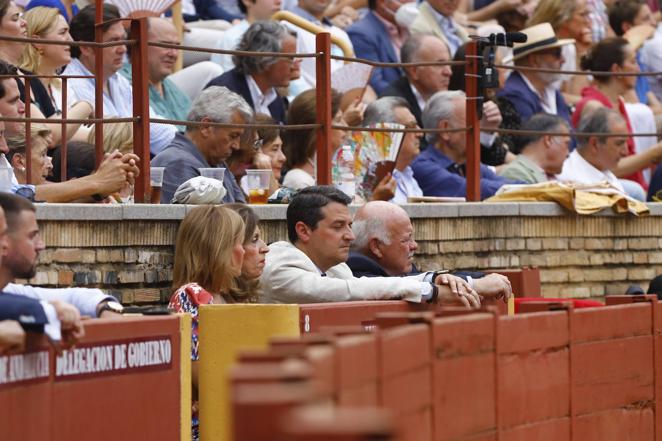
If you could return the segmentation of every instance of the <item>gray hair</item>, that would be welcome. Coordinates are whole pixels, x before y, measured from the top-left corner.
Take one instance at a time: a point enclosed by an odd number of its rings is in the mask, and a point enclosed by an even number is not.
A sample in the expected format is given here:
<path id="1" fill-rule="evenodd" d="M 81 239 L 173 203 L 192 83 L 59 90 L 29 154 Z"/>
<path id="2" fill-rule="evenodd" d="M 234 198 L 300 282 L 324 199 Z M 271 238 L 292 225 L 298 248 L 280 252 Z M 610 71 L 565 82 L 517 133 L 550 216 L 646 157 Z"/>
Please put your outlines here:
<path id="1" fill-rule="evenodd" d="M 283 25 L 274 21 L 257 21 L 249 26 L 235 49 L 239 51 L 264 52 L 282 52 L 282 44 L 286 37 L 292 35 L 291 31 Z M 250 75 L 264 71 L 267 68 L 281 59 L 275 56 L 241 56 L 233 55 L 232 60 L 239 72 Z"/>
<path id="2" fill-rule="evenodd" d="M 466 99 L 466 94 L 462 91 L 440 91 L 431 96 L 422 112 L 422 120 L 424 129 L 437 129 L 440 120 L 449 120 L 453 119 L 454 113 L 454 103 L 456 99 Z M 426 138 L 431 144 L 436 142 L 439 137 L 439 133 L 427 133 Z"/>
<path id="3" fill-rule="evenodd" d="M 611 124 L 614 119 L 618 121 L 623 121 L 623 117 L 615 110 L 604 107 L 600 107 L 583 115 L 578 125 L 577 131 L 581 133 L 603 133 L 607 134 L 611 132 Z M 577 148 L 583 148 L 588 144 L 590 136 L 577 136 Z M 598 140 L 602 145 L 606 140 L 606 138 L 600 137 Z"/>
<path id="4" fill-rule="evenodd" d="M 400 97 L 387 96 L 377 99 L 368 105 L 365 110 L 363 120 L 363 125 L 366 127 L 382 122 L 389 123 L 398 123 L 394 109 L 402 107 L 409 108 L 408 102 L 404 98 Z"/>
<path id="5" fill-rule="evenodd" d="M 416 62 L 415 58 L 418 51 L 422 44 L 423 40 L 432 34 L 420 33 L 416 33 L 409 36 L 402 45 L 400 51 L 400 57 L 402 63 L 407 63 Z"/>
<path id="6" fill-rule="evenodd" d="M 222 86 L 212 86 L 203 90 L 192 103 L 187 119 L 189 121 L 202 121 L 203 118 L 207 117 L 213 122 L 226 123 L 230 123 L 234 115 L 238 112 L 247 123 L 252 122 L 254 113 L 252 109 L 244 99 L 239 95 Z M 187 130 L 193 130 L 195 127 L 190 126 Z"/>
<path id="7" fill-rule="evenodd" d="M 523 124 L 522 130 L 539 132 L 541 133 L 526 135 L 520 135 L 515 137 L 515 142 L 519 145 L 519 150 L 523 150 L 527 146 L 537 142 L 550 132 L 557 132 L 562 127 L 570 128 L 568 122 L 562 117 L 557 115 L 546 113 L 538 113 L 533 115 L 530 119 Z"/>
<path id="8" fill-rule="evenodd" d="M 355 236 L 355 240 L 351 244 L 351 249 L 358 251 L 367 251 L 369 242 L 372 238 L 376 238 L 386 245 L 390 245 L 391 241 L 390 236 L 387 230 L 385 222 L 382 218 L 371 218 L 365 219 L 355 220 L 352 225 L 352 230 Z"/>

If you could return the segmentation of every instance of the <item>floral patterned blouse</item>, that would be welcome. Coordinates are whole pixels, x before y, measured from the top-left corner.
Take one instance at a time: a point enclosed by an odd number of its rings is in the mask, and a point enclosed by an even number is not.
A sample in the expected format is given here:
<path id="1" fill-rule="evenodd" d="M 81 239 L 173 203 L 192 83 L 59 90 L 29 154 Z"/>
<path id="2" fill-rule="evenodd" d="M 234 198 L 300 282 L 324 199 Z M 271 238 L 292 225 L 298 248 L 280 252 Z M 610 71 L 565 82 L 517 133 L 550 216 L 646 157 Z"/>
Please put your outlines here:
<path id="1" fill-rule="evenodd" d="M 191 351 L 191 360 L 195 361 L 199 360 L 198 342 L 198 306 L 213 303 L 213 295 L 195 283 L 190 283 L 180 287 L 170 298 L 169 308 L 176 312 L 185 312 L 191 314 L 192 318 L 192 331 L 191 336 L 192 340 Z M 195 441 L 199 440 L 199 419 L 198 412 L 194 409 L 197 409 L 197 403 L 193 403 L 192 426 L 192 440 Z"/>

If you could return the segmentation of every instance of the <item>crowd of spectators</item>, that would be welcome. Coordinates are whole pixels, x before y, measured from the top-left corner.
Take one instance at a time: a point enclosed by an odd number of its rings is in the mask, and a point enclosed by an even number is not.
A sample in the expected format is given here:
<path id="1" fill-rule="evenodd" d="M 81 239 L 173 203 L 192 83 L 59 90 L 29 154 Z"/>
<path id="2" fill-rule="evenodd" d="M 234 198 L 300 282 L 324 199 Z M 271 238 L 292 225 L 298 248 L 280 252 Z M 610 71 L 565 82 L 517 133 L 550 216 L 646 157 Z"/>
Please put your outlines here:
<path id="1" fill-rule="evenodd" d="M 496 62 L 516 69 L 498 68 L 498 86 L 484 90 L 480 135 L 482 199 L 494 195 L 505 184 L 531 184 L 555 180 L 587 184 L 606 182 L 619 192 L 635 199 L 655 198 L 662 187 L 662 145 L 657 136 L 633 137 L 632 133 L 656 133 L 662 124 L 662 75 L 641 77 L 630 74 L 662 71 L 662 32 L 658 2 L 639 0 L 424 0 L 418 3 L 389 0 L 348 1 L 309 0 L 190 0 L 181 2 L 189 31 L 181 35 L 167 16 L 148 18 L 148 41 L 176 45 L 205 37 L 210 48 L 272 53 L 264 57 L 215 54 L 175 72 L 180 49 L 150 46 L 146 57 L 151 117 L 179 121 L 178 125 L 150 122 L 151 165 L 165 168 L 160 203 L 172 203 L 179 189 L 201 175 L 200 169 L 224 168 L 222 205 L 203 205 L 190 211 L 180 225 L 176 240 L 171 309 L 192 314 L 193 399 L 197 400 L 198 305 L 226 303 L 303 303 L 354 300 L 399 299 L 421 303 L 454 303 L 477 308 L 485 298 L 509 298 L 513 293 L 506 277 L 475 272 L 419 271 L 413 263 L 416 244 L 410 219 L 400 206 L 414 196 L 465 196 L 467 147 L 465 131 L 428 131 L 424 137 L 418 129 L 463 129 L 467 124 L 464 73 L 464 65 L 434 65 L 374 68 L 365 86 L 331 93 L 333 124 L 364 130 L 385 122 L 416 130 L 405 134 L 393 170 L 377 182 L 369 202 L 354 199 L 333 186 L 316 186 L 316 131 L 279 129 L 278 124 L 296 125 L 316 123 L 315 59 L 299 59 L 293 54 L 314 52 L 314 34 L 300 26 L 270 19 L 281 8 L 329 32 L 360 58 L 381 62 L 426 63 L 464 61 L 469 35 L 521 30 L 529 40 L 495 52 Z M 34 277 L 39 252 L 44 249 L 32 202 L 129 202 L 140 159 L 134 153 L 131 123 L 104 123 L 104 158 L 96 168 L 93 125 L 67 124 L 66 171 L 61 169 L 65 133 L 60 122 L 64 109 L 69 119 L 88 119 L 95 115 L 95 71 L 101 61 L 104 118 L 133 117 L 132 67 L 123 41 L 127 35 L 119 8 L 107 2 L 103 7 L 102 41 L 118 44 L 104 48 L 100 62 L 93 47 L 0 41 L 0 116 L 17 119 L 29 113 L 48 122 L 30 124 L 29 135 L 23 121 L 0 122 L 1 165 L 14 171 L 11 186 L 0 197 L 0 354 L 22 350 L 25 332 L 44 332 L 55 341 L 71 345 L 85 334 L 80 316 L 114 317 L 123 310 L 114 298 L 92 288 L 39 289 L 13 282 Z M 84 42 L 95 41 L 95 5 L 78 8 L 71 0 L 0 1 L 0 36 Z M 277 194 L 282 187 L 296 190 L 287 207 L 288 240 L 265 245 L 256 215 L 247 204 L 246 169 L 270 170 L 269 194 Z M 337 152 L 350 141 L 348 130 L 332 128 L 330 151 Z M 498 135 L 498 129 L 525 129 L 525 136 Z M 565 76 L 557 70 L 587 70 L 593 75 Z M 353 217 L 347 206 L 352 202 L 366 202 Z M 345 63 L 333 60 L 332 75 Z M 197 440 L 197 416 L 194 411 L 193 432 Z M 41 75 L 27 81 L 14 75 Z"/>
<path id="2" fill-rule="evenodd" d="M 200 174 L 199 168 L 225 167 L 223 202 L 247 202 L 246 169 L 272 169 L 269 195 L 283 187 L 298 190 L 316 184 L 316 130 L 271 129 L 268 140 L 259 129 L 218 127 L 204 123 L 312 124 L 316 122 L 315 61 L 292 54 L 314 52 L 314 33 L 308 29 L 325 29 L 359 58 L 380 62 L 424 63 L 464 61 L 469 34 L 484 36 L 501 31 L 522 31 L 528 40 L 494 52 L 494 64 L 513 68 L 497 68 L 498 81 L 483 91 L 480 150 L 483 200 L 493 195 L 505 184 L 524 184 L 556 180 L 593 184 L 596 178 L 609 182 L 617 191 L 639 200 L 657 198 L 661 172 L 654 171 L 662 157 L 662 147 L 657 136 L 625 136 L 628 132 L 654 134 L 662 124 L 661 75 L 637 76 L 632 74 L 661 71 L 662 30 L 658 31 L 659 7 L 655 1 L 635 0 L 518 1 L 426 0 L 417 3 L 377 0 L 345 2 L 289 0 L 188 1 L 182 1 L 186 28 L 182 35 L 167 16 L 148 17 L 148 41 L 175 45 L 190 42 L 195 31 L 207 32 L 214 49 L 285 54 L 262 57 L 203 53 L 204 62 L 189 62 L 176 72 L 180 49 L 148 46 L 147 65 L 151 117 L 182 121 L 178 124 L 150 123 L 150 149 L 153 165 L 166 167 L 161 203 L 171 203 L 178 188 Z M 0 74 L 42 75 L 30 81 L 30 115 L 54 120 L 31 129 L 32 169 L 26 174 L 25 124 L 7 121 L 4 132 L 9 142 L 5 165 L 14 169 L 13 191 L 46 202 L 87 201 L 126 202 L 137 170 L 128 123 L 104 123 L 104 131 L 125 134 L 104 137 L 104 149 L 109 158 L 95 172 L 92 166 L 93 148 L 94 134 L 92 124 L 68 124 L 66 134 L 73 148 L 67 150 L 67 178 L 90 179 L 74 190 L 50 189 L 54 181 L 66 187 L 60 165 L 63 130 L 58 122 L 65 104 L 68 118 L 83 119 L 94 116 L 95 78 L 61 78 L 68 75 L 91 76 L 97 64 L 93 46 L 65 46 L 0 40 Z M 465 127 L 464 64 L 372 68 L 366 85 L 332 92 L 333 123 L 362 130 L 381 123 L 400 124 L 406 128 L 455 129 Z M 413 133 L 405 135 L 395 168 L 377 184 L 368 198 L 406 204 L 409 197 L 438 196 L 462 197 L 466 193 L 465 166 L 467 149 L 463 133 Z M 0 36 L 84 42 L 94 41 L 95 4 L 79 7 L 69 0 L 0 1 Z M 132 67 L 128 57 L 131 47 L 119 44 L 103 48 L 103 112 L 106 117 L 133 117 Z M 25 113 L 25 79 L 0 79 L 0 115 L 21 118 Z M 572 132 L 589 124 L 603 134 L 617 133 L 620 120 L 602 111 L 592 123 L 587 119 L 600 108 L 615 109 L 623 118 L 626 149 L 618 149 L 610 162 L 598 158 L 610 154 L 609 137 L 578 139 Z M 127 36 L 120 9 L 109 2 L 103 5 L 103 42 L 119 42 Z M 334 158 L 352 138 L 350 132 L 333 128 L 330 148 Z M 310 23 L 310 28 L 270 19 L 278 10 L 285 10 Z M 528 135 L 498 134 L 499 129 L 539 130 L 553 126 L 555 135 Z M 340 60 L 331 60 L 331 75 L 346 65 Z M 563 75 L 559 70 L 596 72 L 591 75 Z M 67 88 L 67 104 L 62 103 L 64 84 Z M 341 48 L 332 44 L 332 54 L 341 54 Z"/>

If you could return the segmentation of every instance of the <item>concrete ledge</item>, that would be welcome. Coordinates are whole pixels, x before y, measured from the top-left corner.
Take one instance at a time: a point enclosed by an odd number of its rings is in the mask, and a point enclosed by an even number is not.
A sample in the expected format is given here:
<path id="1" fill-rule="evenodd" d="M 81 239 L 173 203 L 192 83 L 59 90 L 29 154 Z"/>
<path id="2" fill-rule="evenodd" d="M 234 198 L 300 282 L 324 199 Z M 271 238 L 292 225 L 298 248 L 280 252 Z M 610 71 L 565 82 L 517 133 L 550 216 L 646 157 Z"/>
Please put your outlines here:
<path id="1" fill-rule="evenodd" d="M 36 204 L 38 220 L 90 220 L 102 221 L 125 220 L 180 220 L 196 206 L 193 205 L 174 205 L 170 204 L 156 205 L 142 204 L 126 205 L 78 204 Z M 578 217 L 555 203 L 547 202 L 469 203 L 435 203 L 407 204 L 402 206 L 413 219 L 446 218 L 503 217 Z M 253 205 L 252 207 L 262 220 L 285 220 L 287 205 Z M 649 203 L 651 216 L 662 216 L 662 203 Z M 592 216 L 607 217 L 618 216 L 610 208 Z M 358 206 L 352 204 L 351 211 L 355 212 Z M 621 217 L 634 217 L 628 214 Z"/>

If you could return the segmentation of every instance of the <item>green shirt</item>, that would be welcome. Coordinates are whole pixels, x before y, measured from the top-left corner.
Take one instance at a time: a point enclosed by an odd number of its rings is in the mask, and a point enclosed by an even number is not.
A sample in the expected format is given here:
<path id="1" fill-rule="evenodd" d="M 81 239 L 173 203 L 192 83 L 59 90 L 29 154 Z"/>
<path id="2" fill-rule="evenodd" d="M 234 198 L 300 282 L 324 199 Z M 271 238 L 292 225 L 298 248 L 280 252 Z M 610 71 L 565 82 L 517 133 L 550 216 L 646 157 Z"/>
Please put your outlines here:
<path id="1" fill-rule="evenodd" d="M 520 153 L 515 160 L 505 166 L 499 173 L 499 175 L 507 179 L 523 181 L 530 184 L 547 182 L 549 180 L 543 169 L 532 161 L 527 157 L 521 154 Z"/>
<path id="2" fill-rule="evenodd" d="M 150 106 L 153 112 L 157 114 L 152 117 L 186 121 L 190 108 L 191 102 L 187 95 L 178 88 L 170 79 L 167 78 L 162 81 L 163 97 L 151 83 L 149 86 L 149 92 Z M 119 72 L 130 81 L 132 80 L 131 64 L 126 63 Z M 180 132 L 184 132 L 186 128 L 185 124 L 176 127 Z"/>

